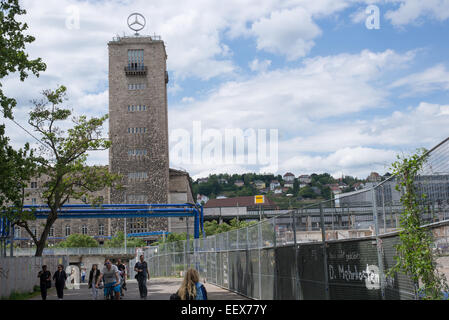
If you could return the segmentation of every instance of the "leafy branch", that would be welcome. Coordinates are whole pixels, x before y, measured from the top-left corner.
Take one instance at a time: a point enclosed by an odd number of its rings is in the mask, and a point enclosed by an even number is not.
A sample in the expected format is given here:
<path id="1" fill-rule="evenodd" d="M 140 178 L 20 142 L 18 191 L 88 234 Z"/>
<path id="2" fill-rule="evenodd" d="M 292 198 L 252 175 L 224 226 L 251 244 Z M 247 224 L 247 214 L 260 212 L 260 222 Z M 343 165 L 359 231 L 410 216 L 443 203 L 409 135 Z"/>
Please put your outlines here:
<path id="1" fill-rule="evenodd" d="M 434 255 L 432 249 L 432 237 L 429 231 L 422 227 L 421 214 L 422 213 L 421 202 L 426 196 L 424 195 L 419 196 L 414 181 L 428 157 L 425 149 L 419 149 L 416 153 L 407 158 L 398 156 L 398 160 L 392 164 L 392 170 L 398 182 L 395 188 L 401 193 L 401 201 L 403 208 L 400 218 L 400 230 L 399 237 L 400 241 L 396 248 L 398 255 L 396 258 L 396 265 L 391 268 L 388 273 L 391 277 L 395 272 L 401 272 L 410 276 L 415 284 L 416 294 L 427 300 L 442 299 L 444 291 L 448 291 L 448 286 L 444 275 L 439 273 L 437 269 Z"/>

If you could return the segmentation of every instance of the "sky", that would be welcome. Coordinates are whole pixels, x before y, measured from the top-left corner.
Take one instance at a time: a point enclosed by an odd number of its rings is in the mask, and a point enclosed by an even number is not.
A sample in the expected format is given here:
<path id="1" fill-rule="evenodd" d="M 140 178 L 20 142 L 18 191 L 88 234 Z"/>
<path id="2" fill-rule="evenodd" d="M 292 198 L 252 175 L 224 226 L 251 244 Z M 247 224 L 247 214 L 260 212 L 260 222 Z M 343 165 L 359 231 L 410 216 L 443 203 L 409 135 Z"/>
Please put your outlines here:
<path id="1" fill-rule="evenodd" d="M 164 41 L 168 55 L 167 66 L 170 78 L 168 86 L 168 106 L 171 168 L 187 170 L 194 179 L 216 173 L 237 173 L 254 172 L 280 174 L 291 172 L 297 175 L 328 172 L 336 177 L 350 175 L 365 179 L 373 170 L 382 174 L 389 170 L 397 155 L 409 154 L 422 147 L 429 149 L 449 136 L 449 0 L 383 0 L 379 1 L 335 0 L 289 0 L 281 1 L 231 0 L 227 1 L 207 0 L 126 1 L 22 0 L 21 4 L 28 12 L 21 19 L 29 25 L 28 33 L 36 37 L 36 41 L 26 47 L 31 58 L 42 57 L 48 69 L 38 78 L 31 75 L 22 83 L 15 74 L 1 80 L 5 93 L 17 99 L 18 105 L 14 112 L 15 120 L 28 130 L 27 117 L 32 105 L 30 101 L 39 97 L 42 90 L 64 85 L 68 88 L 68 105 L 76 115 L 99 116 L 108 113 L 108 42 L 118 35 L 133 35 L 127 24 L 127 17 L 134 12 L 141 12 L 148 22 L 140 35 L 160 35 Z M 254 150 L 248 141 L 243 150 L 230 148 L 231 161 L 206 161 L 212 145 L 218 141 L 226 154 L 226 129 L 257 133 L 257 139 L 264 139 L 271 149 L 268 162 L 262 155 L 261 146 Z M 8 119 L 4 121 L 13 146 L 19 148 L 28 142 L 37 147 L 36 141 Z M 108 164 L 108 152 L 91 152 L 89 164 Z M 194 127 L 200 125 L 203 135 L 195 144 Z M 195 150 L 199 150 L 203 161 L 192 161 Z M 181 158 L 179 151 L 191 150 L 190 157 Z M 221 153 L 214 149 L 213 155 L 218 157 Z"/>

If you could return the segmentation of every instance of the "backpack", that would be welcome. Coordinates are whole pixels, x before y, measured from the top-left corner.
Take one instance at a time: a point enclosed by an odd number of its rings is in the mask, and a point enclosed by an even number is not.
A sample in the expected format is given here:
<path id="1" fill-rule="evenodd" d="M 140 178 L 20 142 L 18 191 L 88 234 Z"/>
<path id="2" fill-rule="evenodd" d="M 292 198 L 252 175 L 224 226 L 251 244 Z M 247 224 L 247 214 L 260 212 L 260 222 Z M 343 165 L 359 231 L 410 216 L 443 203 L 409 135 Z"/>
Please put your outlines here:
<path id="1" fill-rule="evenodd" d="M 206 298 L 203 293 L 203 284 L 202 284 L 199 282 L 197 282 L 196 285 L 196 299 L 194 300 L 206 300 Z"/>

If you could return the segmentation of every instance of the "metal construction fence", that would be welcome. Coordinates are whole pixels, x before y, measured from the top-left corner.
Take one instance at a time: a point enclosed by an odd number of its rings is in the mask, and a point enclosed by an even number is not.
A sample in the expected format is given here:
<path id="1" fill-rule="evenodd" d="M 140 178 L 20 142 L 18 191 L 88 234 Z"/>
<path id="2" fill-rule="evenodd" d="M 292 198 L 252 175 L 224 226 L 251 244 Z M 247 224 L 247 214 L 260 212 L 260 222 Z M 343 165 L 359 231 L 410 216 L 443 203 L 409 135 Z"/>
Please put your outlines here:
<path id="1" fill-rule="evenodd" d="M 364 189 L 340 195 L 334 199 L 299 209 L 293 209 L 286 213 L 244 228 L 200 239 L 170 243 L 143 249 L 152 276 L 174 276 L 190 268 L 196 268 L 206 281 L 254 299 L 416 299 L 416 287 L 409 277 L 399 274 L 389 277 L 386 272 L 395 264 L 395 245 L 399 240 L 400 214 L 403 209 L 401 205 L 401 191 L 396 190 L 397 181 L 395 175 L 385 180 L 367 183 Z M 434 237 L 435 251 L 439 256 L 439 265 L 449 269 L 446 256 L 449 250 L 449 137 L 427 153 L 427 160 L 415 183 L 418 193 L 427 196 L 421 200 L 422 224 L 429 227 Z"/>

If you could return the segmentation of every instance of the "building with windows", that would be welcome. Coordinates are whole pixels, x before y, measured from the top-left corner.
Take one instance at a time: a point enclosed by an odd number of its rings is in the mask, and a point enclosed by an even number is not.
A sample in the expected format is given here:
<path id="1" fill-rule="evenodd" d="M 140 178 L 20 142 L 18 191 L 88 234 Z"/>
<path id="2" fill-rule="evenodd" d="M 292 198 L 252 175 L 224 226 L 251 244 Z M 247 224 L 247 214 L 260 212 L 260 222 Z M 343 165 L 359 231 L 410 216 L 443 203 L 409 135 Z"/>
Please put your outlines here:
<path id="1" fill-rule="evenodd" d="M 283 180 L 286 182 L 293 183 L 295 179 L 295 175 L 293 173 L 289 172 L 288 171 L 285 175 L 284 173 Z"/>
<path id="2" fill-rule="evenodd" d="M 194 203 L 188 172 L 170 169 L 169 164 L 167 93 L 168 74 L 166 68 L 167 55 L 163 41 L 149 36 L 117 37 L 108 43 L 109 53 L 109 137 L 111 144 L 109 151 L 109 171 L 122 175 L 121 190 L 104 189 L 95 196 L 101 196 L 105 203 L 159 204 L 174 203 Z M 124 219 L 58 219 L 51 230 L 50 243 L 75 233 L 86 234 L 96 237 L 101 244 L 106 239 L 125 229 Z M 185 222 L 177 218 L 126 218 L 126 233 L 141 233 L 154 231 L 185 232 Z M 40 195 L 45 176 L 31 182 L 29 190 L 30 194 L 26 204 L 43 204 Z M 37 221 L 32 223 L 32 230 L 38 234 L 42 231 L 42 225 Z M 17 229 L 18 238 L 30 237 L 25 231 Z M 69 199 L 68 204 L 84 203 L 82 200 Z M 151 241 L 157 238 L 150 236 L 145 239 Z"/>

